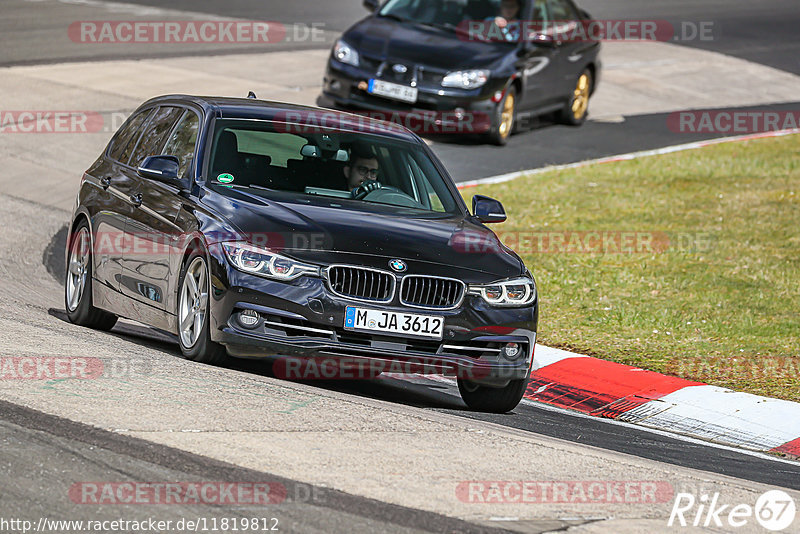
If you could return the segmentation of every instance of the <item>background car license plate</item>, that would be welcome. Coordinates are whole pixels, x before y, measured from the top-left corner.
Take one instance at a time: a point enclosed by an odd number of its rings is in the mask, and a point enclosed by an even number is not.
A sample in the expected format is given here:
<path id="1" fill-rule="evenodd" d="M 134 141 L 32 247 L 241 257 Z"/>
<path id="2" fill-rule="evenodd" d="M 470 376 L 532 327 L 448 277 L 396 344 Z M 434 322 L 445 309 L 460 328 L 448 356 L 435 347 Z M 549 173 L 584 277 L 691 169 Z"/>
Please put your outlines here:
<path id="1" fill-rule="evenodd" d="M 379 80 L 371 79 L 369 82 L 368 92 L 380 96 L 410 103 L 416 103 L 418 96 L 418 88 L 392 83 Z"/>
<path id="2" fill-rule="evenodd" d="M 443 336 L 444 317 L 393 312 L 352 307 L 346 307 L 345 329 L 380 332 L 394 334 L 417 336 L 441 340 Z"/>

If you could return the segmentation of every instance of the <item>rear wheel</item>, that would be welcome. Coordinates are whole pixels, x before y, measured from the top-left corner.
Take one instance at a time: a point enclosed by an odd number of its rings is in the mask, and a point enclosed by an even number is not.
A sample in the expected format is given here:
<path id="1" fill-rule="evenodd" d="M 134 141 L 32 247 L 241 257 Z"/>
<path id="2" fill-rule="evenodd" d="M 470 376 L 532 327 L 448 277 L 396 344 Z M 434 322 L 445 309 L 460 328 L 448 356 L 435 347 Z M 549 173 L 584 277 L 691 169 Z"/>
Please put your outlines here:
<path id="1" fill-rule="evenodd" d="M 117 322 L 116 316 L 93 306 L 92 297 L 92 249 L 90 232 L 88 223 L 84 220 L 78 226 L 69 243 L 69 254 L 65 282 L 65 308 L 70 322 L 82 326 L 100 330 L 110 330 Z"/>
<path id="2" fill-rule="evenodd" d="M 516 88 L 512 85 L 507 90 L 503 99 L 497 104 L 492 122 L 491 129 L 488 135 L 489 140 L 494 144 L 502 146 L 506 144 L 514 129 L 516 109 Z"/>
<path id="3" fill-rule="evenodd" d="M 202 363 L 218 364 L 224 361 L 227 355 L 224 347 L 212 341 L 210 337 L 209 298 L 210 279 L 205 255 L 200 248 L 189 255 L 182 269 L 177 311 L 179 340 L 182 353 L 185 358 Z"/>
<path id="4" fill-rule="evenodd" d="M 527 378 L 511 380 L 508 385 L 502 388 L 494 388 L 477 384 L 459 377 L 458 382 L 459 391 L 463 400 L 471 410 L 494 413 L 505 413 L 514 409 L 520 402 L 525 392 L 528 382 Z"/>
<path id="5" fill-rule="evenodd" d="M 577 126 L 584 123 L 588 115 L 588 109 L 592 86 L 592 75 L 590 70 L 586 69 L 581 73 L 576 82 L 575 87 L 563 109 L 560 114 L 561 121 L 567 124 Z"/>

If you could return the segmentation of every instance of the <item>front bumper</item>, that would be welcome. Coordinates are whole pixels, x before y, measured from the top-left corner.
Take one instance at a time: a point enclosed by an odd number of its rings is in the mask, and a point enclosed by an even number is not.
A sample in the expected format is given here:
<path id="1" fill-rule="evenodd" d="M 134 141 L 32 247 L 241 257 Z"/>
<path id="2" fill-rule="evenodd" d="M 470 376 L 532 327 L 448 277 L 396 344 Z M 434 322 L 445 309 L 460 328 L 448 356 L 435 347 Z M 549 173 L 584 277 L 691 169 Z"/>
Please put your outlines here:
<path id="1" fill-rule="evenodd" d="M 527 378 L 531 367 L 536 335 L 537 303 L 525 308 L 492 308 L 477 296 L 467 295 L 458 308 L 446 311 L 405 308 L 397 303 L 380 304 L 363 302 L 336 296 L 328 290 L 325 280 L 314 277 L 303 277 L 288 283 L 273 281 L 237 271 L 223 261 L 215 262 L 219 271 L 214 273 L 210 311 L 212 340 L 225 346 L 231 356 L 245 358 L 282 356 L 336 360 L 382 362 L 384 370 L 408 369 L 412 372 L 451 374 L 488 386 L 502 387 L 514 379 Z M 346 306 L 441 316 L 445 322 L 442 340 L 360 332 L 344 329 Z M 237 317 L 243 309 L 258 312 L 258 323 L 247 327 Z M 507 358 L 503 347 L 509 343 L 518 343 L 522 352 L 513 358 Z"/>
<path id="2" fill-rule="evenodd" d="M 492 79 L 483 87 L 471 90 L 418 85 L 418 102 L 410 104 L 370 94 L 363 86 L 375 75 L 358 68 L 330 60 L 323 83 L 323 94 L 339 107 L 371 112 L 370 116 L 399 123 L 419 134 L 484 133 L 490 129 L 497 104 L 491 100 L 496 91 L 504 91 L 507 80 Z M 390 77 L 387 81 L 394 81 Z"/>

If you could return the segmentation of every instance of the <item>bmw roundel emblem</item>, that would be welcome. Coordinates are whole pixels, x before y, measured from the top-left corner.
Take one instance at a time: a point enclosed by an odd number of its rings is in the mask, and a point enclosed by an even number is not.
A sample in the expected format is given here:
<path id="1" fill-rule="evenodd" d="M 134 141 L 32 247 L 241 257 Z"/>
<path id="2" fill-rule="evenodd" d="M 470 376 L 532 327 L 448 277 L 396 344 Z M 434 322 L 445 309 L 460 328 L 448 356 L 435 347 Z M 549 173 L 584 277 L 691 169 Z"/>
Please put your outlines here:
<path id="1" fill-rule="evenodd" d="M 407 270 L 407 266 L 405 262 L 399 259 L 394 259 L 389 262 L 390 267 L 395 271 L 398 272 L 403 272 Z"/>

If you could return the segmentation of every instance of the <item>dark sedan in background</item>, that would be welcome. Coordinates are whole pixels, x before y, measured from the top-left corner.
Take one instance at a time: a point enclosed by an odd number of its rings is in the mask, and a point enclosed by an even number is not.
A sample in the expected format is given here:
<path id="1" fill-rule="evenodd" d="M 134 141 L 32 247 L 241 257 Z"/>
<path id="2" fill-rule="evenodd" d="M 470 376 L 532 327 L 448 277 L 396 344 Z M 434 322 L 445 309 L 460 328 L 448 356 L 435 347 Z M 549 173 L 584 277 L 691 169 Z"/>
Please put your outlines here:
<path id="1" fill-rule="evenodd" d="M 216 363 L 227 357 L 288 356 L 417 363 L 430 372 L 455 371 L 463 399 L 473 409 L 502 412 L 514 409 L 523 395 L 532 363 L 539 312 L 535 281 L 518 256 L 502 245 L 484 224 L 506 220 L 499 201 L 475 196 L 471 214 L 443 166 L 418 136 L 398 126 L 340 112 L 242 99 L 165 96 L 145 102 L 126 122 L 82 179 L 67 244 L 66 309 L 72 323 L 109 330 L 120 315 L 177 334 L 183 355 L 198 362 Z"/>
<path id="2" fill-rule="evenodd" d="M 366 110 L 385 110 L 423 114 L 438 112 L 438 121 L 486 125 L 484 136 L 496 144 L 505 144 L 520 119 L 555 112 L 564 123 L 580 125 L 587 118 L 589 99 L 597 86 L 600 74 L 599 42 L 583 39 L 567 39 L 573 29 L 580 29 L 592 19 L 570 0 L 390 0 L 381 6 L 377 0 L 365 0 L 364 5 L 374 13 L 345 32 L 332 51 L 324 81 L 323 94 L 339 107 Z M 459 129 L 456 123 L 455 131 L 471 133 L 469 128 Z"/>

